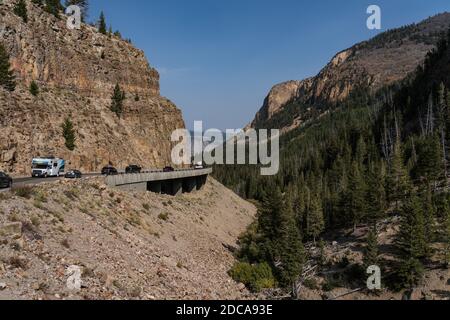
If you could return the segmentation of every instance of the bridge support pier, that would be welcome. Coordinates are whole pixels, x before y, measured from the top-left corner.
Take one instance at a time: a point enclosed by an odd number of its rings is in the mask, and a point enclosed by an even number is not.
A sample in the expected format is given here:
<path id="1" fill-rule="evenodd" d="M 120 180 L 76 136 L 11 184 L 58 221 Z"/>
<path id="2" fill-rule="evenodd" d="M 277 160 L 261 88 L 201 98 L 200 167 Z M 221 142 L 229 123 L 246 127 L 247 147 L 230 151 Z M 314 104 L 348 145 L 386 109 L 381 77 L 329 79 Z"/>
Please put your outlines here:
<path id="1" fill-rule="evenodd" d="M 147 191 L 149 191 L 155 193 L 162 193 L 162 182 L 158 181 L 149 181 L 151 182 L 147 182 Z"/>
<path id="2" fill-rule="evenodd" d="M 171 195 L 176 196 L 182 194 L 183 190 L 183 181 L 182 179 L 172 180 L 172 191 Z"/>
<path id="3" fill-rule="evenodd" d="M 207 177 L 209 177 L 206 175 L 201 176 L 195 177 L 196 181 L 196 186 L 197 190 L 201 190 L 203 188 L 207 181 Z"/>
<path id="4" fill-rule="evenodd" d="M 190 177 L 192 178 L 187 178 L 183 179 L 183 193 L 189 193 L 193 192 L 197 190 L 197 179 L 194 177 Z"/>

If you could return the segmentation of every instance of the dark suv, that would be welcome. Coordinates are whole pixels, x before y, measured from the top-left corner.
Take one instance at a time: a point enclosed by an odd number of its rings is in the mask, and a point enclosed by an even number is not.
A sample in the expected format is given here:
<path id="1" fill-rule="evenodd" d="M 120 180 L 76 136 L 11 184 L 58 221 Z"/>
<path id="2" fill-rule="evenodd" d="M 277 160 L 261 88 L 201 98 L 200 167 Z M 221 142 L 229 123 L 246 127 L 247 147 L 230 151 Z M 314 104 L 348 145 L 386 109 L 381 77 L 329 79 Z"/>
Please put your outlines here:
<path id="1" fill-rule="evenodd" d="M 118 173 L 117 169 L 111 166 L 106 166 L 108 167 L 104 167 L 101 172 L 102 175 L 118 175 Z"/>
<path id="2" fill-rule="evenodd" d="M 0 172 L 0 188 L 11 188 L 12 186 L 13 181 L 11 177 L 5 173 L 4 172 Z"/>
<path id="3" fill-rule="evenodd" d="M 70 171 L 65 174 L 65 178 L 70 179 L 81 179 L 82 177 L 82 173 L 78 170 L 72 170 Z"/>
<path id="4" fill-rule="evenodd" d="M 126 168 L 125 172 L 128 174 L 130 174 L 141 173 L 142 169 L 140 166 L 136 165 L 130 165 Z"/>

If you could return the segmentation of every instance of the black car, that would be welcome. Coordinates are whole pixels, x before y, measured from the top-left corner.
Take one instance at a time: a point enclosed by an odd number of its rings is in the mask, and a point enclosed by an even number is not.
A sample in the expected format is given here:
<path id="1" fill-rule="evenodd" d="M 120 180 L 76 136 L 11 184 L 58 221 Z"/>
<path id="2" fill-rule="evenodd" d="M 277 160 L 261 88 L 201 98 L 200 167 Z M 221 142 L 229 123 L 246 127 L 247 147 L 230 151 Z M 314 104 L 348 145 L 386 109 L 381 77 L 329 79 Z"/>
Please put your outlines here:
<path id="1" fill-rule="evenodd" d="M 128 174 L 130 174 L 141 173 L 142 169 L 140 166 L 136 165 L 130 165 L 126 168 L 125 172 Z"/>
<path id="2" fill-rule="evenodd" d="M 108 167 L 104 167 L 101 172 L 102 175 L 118 175 L 118 173 L 117 169 L 111 166 L 106 166 Z"/>
<path id="3" fill-rule="evenodd" d="M 65 178 L 72 179 L 81 179 L 82 177 L 82 173 L 78 170 L 72 170 L 70 171 L 65 174 Z"/>
<path id="4" fill-rule="evenodd" d="M 13 181 L 11 177 L 5 173 L 4 172 L 0 172 L 0 188 L 11 188 L 12 186 Z"/>
<path id="5" fill-rule="evenodd" d="M 175 170 L 173 167 L 169 166 L 168 166 L 164 168 L 163 171 L 164 172 L 174 172 Z"/>

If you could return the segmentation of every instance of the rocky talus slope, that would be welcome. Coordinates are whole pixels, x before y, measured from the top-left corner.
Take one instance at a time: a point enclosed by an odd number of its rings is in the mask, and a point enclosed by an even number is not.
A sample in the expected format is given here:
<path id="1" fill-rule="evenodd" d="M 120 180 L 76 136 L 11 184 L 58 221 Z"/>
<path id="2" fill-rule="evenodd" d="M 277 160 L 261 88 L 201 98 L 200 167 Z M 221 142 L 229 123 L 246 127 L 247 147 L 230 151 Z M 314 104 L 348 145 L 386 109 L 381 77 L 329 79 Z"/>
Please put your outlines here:
<path id="1" fill-rule="evenodd" d="M 114 36 L 100 34 L 94 27 L 84 24 L 80 30 L 69 30 L 66 26 L 66 19 L 63 14 L 59 20 L 28 1 L 28 24 L 12 12 L 13 1 L 5 0 L 0 6 L 0 41 L 6 48 L 11 57 L 11 63 L 17 78 L 17 89 L 12 94 L 0 88 L 0 169 L 19 174 L 29 174 L 31 157 L 52 155 L 66 158 L 72 167 L 88 171 L 97 171 L 110 161 L 119 168 L 134 162 L 144 167 L 163 166 L 170 162 L 171 134 L 173 130 L 185 127 L 180 110 L 166 98 L 159 96 L 159 73 L 150 66 L 143 52 L 129 43 Z M 61 125 L 66 117 L 70 117 L 74 123 L 77 134 L 76 149 L 72 153 L 64 146 Z M 116 84 L 120 85 L 126 93 L 124 104 L 124 113 L 121 119 L 110 111 L 111 97 Z M 31 95 L 28 89 L 33 80 L 39 85 L 40 93 L 37 97 Z"/>
<path id="2" fill-rule="evenodd" d="M 347 98 L 354 89 L 363 88 L 370 88 L 374 90 L 403 79 L 409 74 L 414 71 L 437 42 L 439 34 L 447 31 L 450 25 L 450 13 L 443 13 L 430 18 L 420 23 L 385 32 L 370 40 L 358 44 L 337 54 L 320 72 L 317 76 L 300 81 L 290 81 L 276 85 L 269 93 L 262 107 L 248 128 L 271 128 L 276 127 L 285 131 L 295 128 L 307 121 L 310 113 L 309 108 L 316 109 L 320 114 L 330 106 Z M 270 121 L 283 112 L 291 113 L 283 116 L 284 120 Z M 298 110 L 302 106 L 306 106 L 305 110 Z"/>
<path id="3" fill-rule="evenodd" d="M 74 182 L 63 181 L 39 186 L 31 190 L 0 193 L 0 299 L 211 299 L 253 298 L 243 286 L 234 282 L 227 274 L 235 260 L 229 249 L 236 246 L 236 239 L 254 219 L 256 208 L 251 204 L 243 200 L 211 178 L 204 189 L 195 193 L 175 197 L 146 193 L 128 193 L 107 188 L 102 179 L 92 178 Z M 82 287 L 80 291 L 70 291 L 66 285 L 69 278 L 67 272 L 71 266 L 79 267 L 82 272 Z"/>

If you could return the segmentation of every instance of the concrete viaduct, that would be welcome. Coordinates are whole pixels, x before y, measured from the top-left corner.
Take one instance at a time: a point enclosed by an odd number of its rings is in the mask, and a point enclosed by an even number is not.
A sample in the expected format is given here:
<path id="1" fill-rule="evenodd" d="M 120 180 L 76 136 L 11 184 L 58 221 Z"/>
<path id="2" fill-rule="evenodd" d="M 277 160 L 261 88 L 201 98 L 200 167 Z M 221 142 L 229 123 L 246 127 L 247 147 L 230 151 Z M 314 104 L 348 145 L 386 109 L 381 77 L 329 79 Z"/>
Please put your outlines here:
<path id="1" fill-rule="evenodd" d="M 119 188 L 123 190 L 161 193 L 175 196 L 183 193 L 187 193 L 202 189 L 206 182 L 208 175 L 212 173 L 212 168 L 193 170 L 194 169 L 185 170 L 178 170 L 171 172 L 154 171 L 150 172 L 144 172 L 136 174 L 120 174 L 106 177 L 107 186 Z"/>

